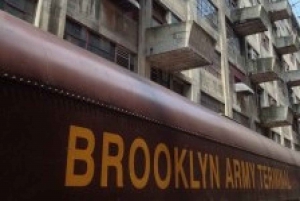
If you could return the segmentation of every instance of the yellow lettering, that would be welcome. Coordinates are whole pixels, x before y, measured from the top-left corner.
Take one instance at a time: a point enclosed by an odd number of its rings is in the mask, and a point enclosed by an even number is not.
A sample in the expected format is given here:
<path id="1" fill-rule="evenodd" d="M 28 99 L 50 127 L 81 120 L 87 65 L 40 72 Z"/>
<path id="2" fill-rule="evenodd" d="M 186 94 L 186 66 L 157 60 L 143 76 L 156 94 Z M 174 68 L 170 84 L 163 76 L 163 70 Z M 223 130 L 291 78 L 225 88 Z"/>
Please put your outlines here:
<path id="1" fill-rule="evenodd" d="M 210 167 L 210 177 L 211 185 L 211 189 L 214 189 L 214 185 L 215 183 L 218 189 L 220 188 L 220 183 L 219 166 L 219 161 L 218 156 L 213 157 L 213 155 L 209 155 Z"/>
<path id="2" fill-rule="evenodd" d="M 262 175 L 263 166 L 261 165 L 257 165 L 257 168 L 259 172 L 260 178 L 261 189 L 263 189 L 263 173 Z"/>
<path id="3" fill-rule="evenodd" d="M 129 170 L 131 181 L 134 187 L 138 189 L 143 189 L 147 184 L 149 179 L 150 171 L 150 154 L 149 149 L 144 139 L 140 139 L 140 138 L 134 140 L 130 148 L 129 155 Z M 136 175 L 135 164 L 135 157 L 136 151 L 140 148 L 143 152 L 145 159 L 145 166 L 144 164 L 145 169 L 143 174 L 141 178 L 140 178 Z"/>
<path id="4" fill-rule="evenodd" d="M 202 155 L 199 151 L 198 153 L 198 157 L 201 171 L 202 179 L 202 183 L 203 189 L 206 189 L 206 175 L 207 169 L 208 157 L 207 153 L 206 155 L 205 153 L 203 158 Z"/>
<path id="5" fill-rule="evenodd" d="M 230 160 L 229 158 L 226 158 L 226 184 L 225 186 L 227 189 L 231 187 L 233 189 L 235 188 L 234 184 L 233 175 L 231 167 Z"/>
<path id="6" fill-rule="evenodd" d="M 91 130 L 85 128 L 74 126 L 70 126 L 69 141 L 68 145 L 67 162 L 66 171 L 65 186 L 87 186 L 91 181 L 93 177 L 94 173 L 94 161 L 92 157 L 92 154 L 94 150 L 95 144 L 95 140 L 94 135 Z M 86 166 L 86 170 L 84 174 L 75 174 L 75 162 L 76 160 L 85 162 Z M 76 147 L 76 143 L 79 138 L 87 141 L 87 147 L 84 149 L 80 149 Z"/>
<path id="7" fill-rule="evenodd" d="M 193 189 L 199 189 L 200 187 L 200 181 L 195 180 L 194 175 L 194 160 L 193 151 L 191 151 L 189 152 L 190 168 L 190 187 Z"/>
<path id="8" fill-rule="evenodd" d="M 242 161 L 240 163 L 241 167 L 241 171 L 243 187 L 244 189 L 248 189 L 251 188 L 250 174 L 249 167 L 249 163 Z"/>
<path id="9" fill-rule="evenodd" d="M 252 163 L 248 163 L 251 175 L 252 185 L 253 189 L 255 189 L 256 184 L 255 180 L 256 182 L 255 177 L 255 165 Z"/>
<path id="10" fill-rule="evenodd" d="M 179 152 L 177 147 L 174 148 L 175 155 L 174 153 L 175 173 L 175 187 L 178 188 L 179 188 L 179 175 L 180 175 L 184 185 L 184 188 L 189 188 L 187 180 L 186 175 L 183 168 L 183 163 L 185 159 L 186 153 L 187 152 L 184 148 L 182 151 L 179 158 Z"/>
<path id="11" fill-rule="evenodd" d="M 107 187 L 108 185 L 108 173 L 109 167 L 114 167 L 116 170 L 116 181 L 117 187 L 123 187 L 123 168 L 122 161 L 124 153 L 124 142 L 120 135 L 105 132 L 103 135 L 103 142 L 102 157 L 102 161 L 101 182 L 101 186 L 103 187 Z M 109 155 L 110 153 L 110 148 L 113 144 L 117 146 L 118 148 L 118 153 L 115 155 Z"/>
<path id="12" fill-rule="evenodd" d="M 234 175 L 234 179 L 235 185 L 237 189 L 240 188 L 242 188 L 241 173 L 240 168 L 240 164 L 238 160 L 234 159 L 233 158 L 233 163 Z"/>
<path id="13" fill-rule="evenodd" d="M 170 153 L 168 148 L 165 144 L 161 143 L 156 146 L 154 154 L 154 177 L 157 184 L 160 189 L 165 189 L 169 186 L 171 178 L 171 170 L 172 172 L 171 164 L 171 160 Z M 167 164 L 167 170 L 165 178 L 163 178 L 160 176 L 159 169 L 159 158 L 162 153 L 165 155 Z"/>

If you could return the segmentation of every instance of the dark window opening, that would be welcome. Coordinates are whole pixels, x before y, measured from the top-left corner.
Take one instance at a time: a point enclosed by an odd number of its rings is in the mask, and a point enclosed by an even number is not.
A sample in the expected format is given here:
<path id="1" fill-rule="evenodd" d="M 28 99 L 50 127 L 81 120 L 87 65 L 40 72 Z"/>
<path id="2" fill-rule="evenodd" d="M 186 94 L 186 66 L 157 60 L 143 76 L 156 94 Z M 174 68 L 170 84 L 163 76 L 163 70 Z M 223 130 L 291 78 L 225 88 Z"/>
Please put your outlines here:
<path id="1" fill-rule="evenodd" d="M 266 33 L 262 33 L 261 36 L 261 46 L 264 47 L 265 50 L 269 51 L 269 46 L 270 42 L 268 36 L 267 37 Z"/>
<path id="2" fill-rule="evenodd" d="M 132 1 L 126 0 L 111 0 L 111 2 L 115 5 L 121 10 L 123 14 L 132 19 L 136 21 L 138 21 L 139 17 L 139 13 L 140 5 L 138 1 L 136 0 L 130 0 Z"/>
<path id="3" fill-rule="evenodd" d="M 13 15 L 30 23 L 32 23 L 34 20 L 36 9 L 37 4 L 37 0 L 0 0 L 0 9 L 1 9 Z"/>
<path id="4" fill-rule="evenodd" d="M 207 94 L 203 92 L 201 94 L 201 99 L 200 101 L 201 105 L 202 105 L 207 108 L 215 112 L 219 113 L 224 114 L 225 110 L 224 104 Z"/>
<path id="5" fill-rule="evenodd" d="M 253 60 L 254 60 L 260 57 L 259 53 L 249 44 L 247 44 L 247 50 L 248 54 L 247 55 L 248 59 Z"/>
<path id="6" fill-rule="evenodd" d="M 185 97 L 189 96 L 188 95 L 188 91 L 190 90 L 191 86 L 191 85 L 179 77 L 175 76 L 174 75 L 172 83 L 172 87 L 171 87 L 173 91 Z"/>
<path id="7" fill-rule="evenodd" d="M 155 82 L 160 85 L 164 86 L 164 87 L 169 89 L 185 97 L 189 96 L 188 95 L 188 91 L 190 90 L 190 84 L 178 76 L 172 74 L 168 72 L 166 72 L 160 69 L 152 67 L 151 70 L 151 80 Z"/>
<path id="8" fill-rule="evenodd" d="M 153 5 L 153 11 L 152 16 L 153 14 L 153 19 L 154 19 L 158 22 L 156 23 L 163 24 L 167 24 L 167 10 L 160 5 L 156 2 L 154 0 Z"/>
<path id="9" fill-rule="evenodd" d="M 235 111 L 233 111 L 233 119 L 237 122 L 244 126 L 249 128 L 250 126 L 250 122 L 248 117 L 242 114 Z"/>
<path id="10" fill-rule="evenodd" d="M 294 132 L 299 133 L 299 123 L 297 118 L 294 118 L 293 120 L 292 129 Z"/>
<path id="11" fill-rule="evenodd" d="M 288 148 L 292 148 L 292 145 L 290 140 L 285 138 L 284 139 L 284 146 Z"/>
<path id="12" fill-rule="evenodd" d="M 171 84 L 171 77 L 170 73 L 168 73 L 160 69 L 155 68 L 151 68 L 151 74 L 150 76 L 151 80 L 169 89 L 170 89 L 171 85 L 170 82 Z"/>
<path id="13" fill-rule="evenodd" d="M 300 151 L 300 145 L 296 144 L 295 145 L 295 151 Z"/>
<path id="14" fill-rule="evenodd" d="M 200 18 L 204 18 L 215 30 L 218 30 L 218 21 L 217 8 L 208 0 L 197 0 L 197 11 L 198 15 Z"/>
<path id="15" fill-rule="evenodd" d="M 278 143 L 279 144 L 281 144 L 281 136 L 277 133 L 272 131 L 272 140 Z"/>
<path id="16" fill-rule="evenodd" d="M 233 10 L 237 8 L 238 6 L 237 0 L 225 0 L 225 5 L 231 10 Z"/>
<path id="17" fill-rule="evenodd" d="M 128 50 L 124 47 L 117 45 L 109 40 L 98 34 L 92 31 L 78 23 L 74 22 L 73 20 L 67 19 L 66 24 L 64 39 L 72 43 L 89 51 L 109 60 L 114 62 L 123 67 L 132 71 L 134 71 L 134 64 L 135 56 Z"/>
<path id="18" fill-rule="evenodd" d="M 269 132 L 268 128 L 265 128 L 260 125 L 260 123 L 256 122 L 255 123 L 255 128 L 256 132 L 264 136 L 269 138 Z"/>

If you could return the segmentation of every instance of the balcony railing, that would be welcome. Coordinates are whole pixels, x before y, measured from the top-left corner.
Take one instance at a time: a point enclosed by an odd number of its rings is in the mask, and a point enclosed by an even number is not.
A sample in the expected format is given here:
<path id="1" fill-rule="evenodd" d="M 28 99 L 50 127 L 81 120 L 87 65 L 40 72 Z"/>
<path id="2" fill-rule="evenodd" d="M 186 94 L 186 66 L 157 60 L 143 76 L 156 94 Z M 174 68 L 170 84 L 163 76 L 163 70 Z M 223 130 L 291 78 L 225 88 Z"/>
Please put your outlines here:
<path id="1" fill-rule="evenodd" d="M 287 71 L 286 73 L 286 77 L 288 85 L 292 87 L 299 86 L 300 86 L 300 70 L 294 70 L 292 71 Z"/>
<path id="2" fill-rule="evenodd" d="M 262 5 L 256 5 L 256 6 L 241 8 L 234 9 L 231 13 L 231 18 L 234 24 L 234 28 L 237 34 L 244 36 L 251 35 L 266 31 L 268 30 L 268 24 L 270 23 L 268 14 L 267 12 Z"/>
<path id="3" fill-rule="evenodd" d="M 246 63 L 248 63 L 248 71 L 250 75 L 250 78 L 253 82 L 258 83 L 273 81 L 280 79 L 281 75 L 281 69 L 279 64 L 275 58 L 271 57 L 269 58 L 259 58 L 254 60 L 250 60 Z"/>
<path id="4" fill-rule="evenodd" d="M 261 108 L 260 113 L 261 122 L 263 127 L 271 128 L 276 127 L 280 127 L 285 126 L 292 125 L 293 121 L 293 113 L 292 109 L 287 106 L 269 106 L 271 107 L 267 107 Z"/>
<path id="5" fill-rule="evenodd" d="M 148 58 L 152 65 L 158 68 L 169 71 L 179 71 L 189 69 L 196 68 L 208 65 L 212 63 L 212 56 L 214 52 L 214 46 L 216 41 L 196 23 L 193 21 L 181 22 L 183 23 L 170 24 L 157 27 L 148 28 L 147 33 L 147 54 Z"/>
<path id="6" fill-rule="evenodd" d="M 293 35 L 287 35 L 289 36 L 285 36 L 275 37 L 275 49 L 277 53 L 282 55 L 285 54 L 291 54 L 296 52 L 300 50 L 300 45 L 298 37 Z"/>
<path id="7" fill-rule="evenodd" d="M 266 3 L 265 3 L 267 10 L 268 11 L 270 15 L 271 21 L 276 21 L 285 19 L 289 19 L 292 15 L 292 8 L 290 5 L 288 0 L 265 0 Z"/>

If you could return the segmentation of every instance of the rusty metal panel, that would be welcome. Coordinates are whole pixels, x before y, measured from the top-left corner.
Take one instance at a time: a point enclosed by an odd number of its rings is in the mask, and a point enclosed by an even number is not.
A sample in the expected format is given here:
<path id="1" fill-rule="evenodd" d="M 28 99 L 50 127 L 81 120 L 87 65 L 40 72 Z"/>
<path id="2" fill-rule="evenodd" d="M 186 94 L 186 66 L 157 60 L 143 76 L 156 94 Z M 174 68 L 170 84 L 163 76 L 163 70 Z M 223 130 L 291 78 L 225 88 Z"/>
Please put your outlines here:
<path id="1" fill-rule="evenodd" d="M 242 150 L 176 129 L 161 124 L 156 122 L 132 115 L 108 104 L 95 104 L 80 100 L 40 85 L 26 84 L 26 80 L 21 82 L 1 77 L 0 86 L 1 106 L 0 121 L 2 122 L 0 138 L 1 149 L 0 157 L 6 163 L 0 167 L 0 176 L 2 184 L 1 199 L 6 200 L 80 200 L 176 200 L 253 200 L 268 199 L 279 200 L 299 196 L 300 183 L 299 168 L 291 165 Z M 265 138 L 262 142 L 270 154 L 280 158 L 284 157 L 288 160 L 294 160 L 293 156 Z M 104 162 L 111 159 L 110 163 Z M 86 150 L 92 149 L 90 153 Z"/>

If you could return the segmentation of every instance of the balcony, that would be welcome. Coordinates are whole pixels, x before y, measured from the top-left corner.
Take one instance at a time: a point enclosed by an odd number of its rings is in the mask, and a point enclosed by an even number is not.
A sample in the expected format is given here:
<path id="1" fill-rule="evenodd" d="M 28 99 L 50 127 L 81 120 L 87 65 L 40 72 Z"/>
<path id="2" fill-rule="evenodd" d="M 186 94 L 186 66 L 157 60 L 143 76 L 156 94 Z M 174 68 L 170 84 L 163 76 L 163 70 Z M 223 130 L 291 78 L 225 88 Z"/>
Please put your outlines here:
<path id="1" fill-rule="evenodd" d="M 260 113 L 261 122 L 263 127 L 271 128 L 275 127 L 279 127 L 292 125 L 293 121 L 293 111 L 287 106 L 271 106 L 269 107 L 261 108 Z"/>
<path id="2" fill-rule="evenodd" d="M 300 104 L 299 103 L 297 104 L 293 104 L 293 109 L 295 117 L 300 118 Z"/>
<path id="3" fill-rule="evenodd" d="M 285 54 L 291 54 L 300 50 L 300 46 L 299 41 L 297 37 L 293 35 L 291 35 L 287 36 L 275 37 L 275 49 L 277 53 L 282 55 Z"/>
<path id="4" fill-rule="evenodd" d="M 178 71 L 195 68 L 211 64 L 211 59 L 214 52 L 214 46 L 216 41 L 208 34 L 199 25 L 192 21 L 165 25 L 162 26 L 148 28 L 146 37 L 147 43 L 147 56 L 152 65 L 158 68 L 168 71 Z"/>
<path id="5" fill-rule="evenodd" d="M 231 18 L 234 24 L 234 29 L 236 33 L 242 36 L 252 35 L 255 34 L 266 31 L 268 30 L 269 18 L 267 11 L 266 11 L 262 5 L 258 5 L 256 6 L 241 8 L 239 8 L 232 11 Z"/>
<path id="6" fill-rule="evenodd" d="M 280 66 L 276 59 L 272 57 L 268 58 L 260 58 L 253 60 L 249 60 L 248 63 L 248 70 L 250 77 L 251 80 L 256 83 L 268 82 L 280 79 L 280 75 L 281 71 Z"/>
<path id="7" fill-rule="evenodd" d="M 290 5 L 288 0 L 276 0 L 271 1 L 269 0 L 268 5 L 268 11 L 272 22 L 285 19 L 289 19 L 292 15 L 292 9 Z"/>
<path id="8" fill-rule="evenodd" d="M 287 84 L 291 87 L 300 86 L 300 70 L 293 70 L 291 71 L 287 71 L 286 74 Z"/>

